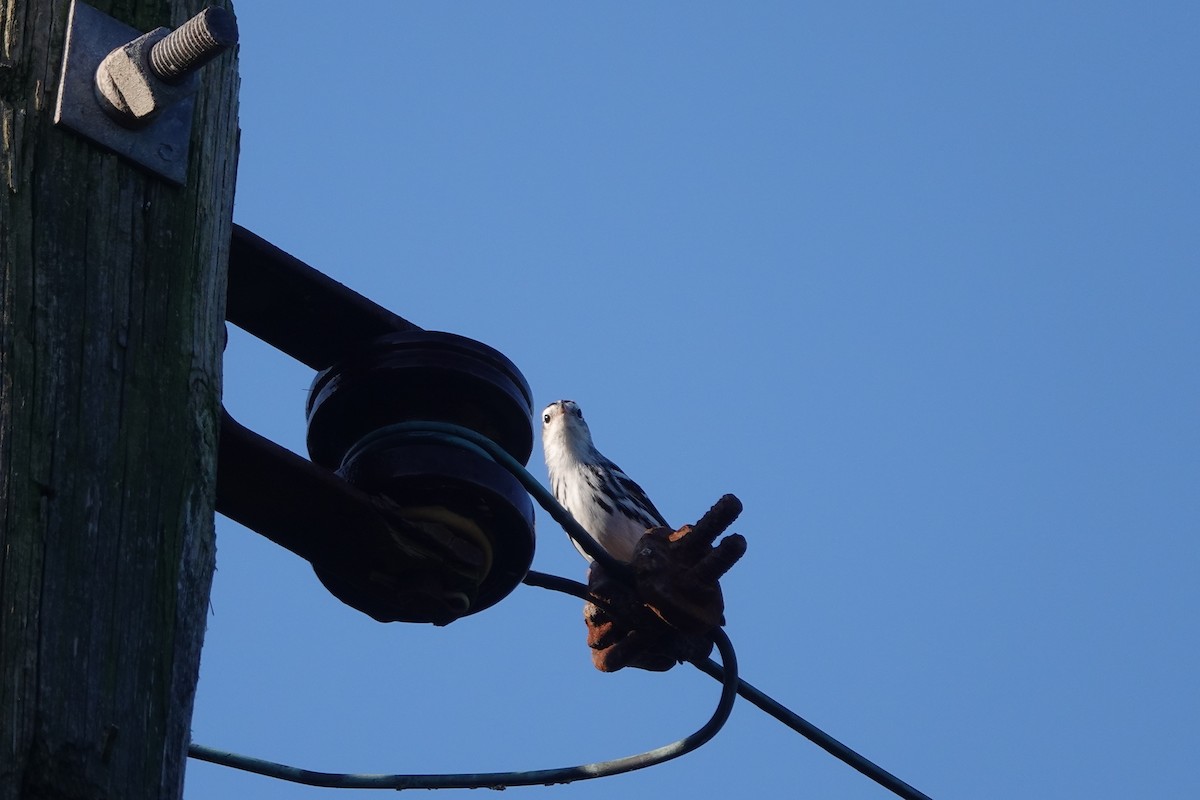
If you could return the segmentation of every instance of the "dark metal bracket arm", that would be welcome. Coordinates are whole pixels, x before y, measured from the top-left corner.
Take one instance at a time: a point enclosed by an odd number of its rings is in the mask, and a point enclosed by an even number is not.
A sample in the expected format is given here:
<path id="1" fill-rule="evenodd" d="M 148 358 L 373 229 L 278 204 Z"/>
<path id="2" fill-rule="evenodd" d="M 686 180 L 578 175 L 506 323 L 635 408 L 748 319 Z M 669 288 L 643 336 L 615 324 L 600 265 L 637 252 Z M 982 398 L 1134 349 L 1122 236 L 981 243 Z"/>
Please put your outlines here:
<path id="1" fill-rule="evenodd" d="M 368 452 L 354 444 L 377 429 L 403 419 L 437 419 L 466 425 L 498 441 L 524 463 L 532 443 L 531 394 L 517 367 L 484 344 L 450 334 L 425 331 L 236 224 L 230 242 L 226 320 L 319 372 L 308 401 L 308 460 L 243 427 L 223 408 L 218 456 L 217 510 L 311 562 L 320 581 L 340 600 L 380 621 L 447 623 L 499 601 L 522 580 L 534 553 L 532 503 L 513 477 L 483 457 L 443 445 L 384 440 Z"/>
<path id="2" fill-rule="evenodd" d="M 435 528 L 421 528 L 407 522 L 385 498 L 367 494 L 330 472 L 242 426 L 223 408 L 218 460 L 217 511 L 253 530 L 317 566 L 323 582 L 340 599 L 382 621 L 418 618 L 438 624 L 447 624 L 465 613 L 462 591 L 435 576 L 459 573 L 467 587 L 484 566 L 485 553 L 472 543 Z M 366 577 L 376 590 L 365 595 L 353 577 Z"/>
<path id="3" fill-rule="evenodd" d="M 323 370 L 338 361 L 347 353 L 389 333 L 422 330 L 418 326 L 350 289 L 241 226 L 234 224 L 231 241 L 228 276 L 226 320 L 315 370 Z"/>

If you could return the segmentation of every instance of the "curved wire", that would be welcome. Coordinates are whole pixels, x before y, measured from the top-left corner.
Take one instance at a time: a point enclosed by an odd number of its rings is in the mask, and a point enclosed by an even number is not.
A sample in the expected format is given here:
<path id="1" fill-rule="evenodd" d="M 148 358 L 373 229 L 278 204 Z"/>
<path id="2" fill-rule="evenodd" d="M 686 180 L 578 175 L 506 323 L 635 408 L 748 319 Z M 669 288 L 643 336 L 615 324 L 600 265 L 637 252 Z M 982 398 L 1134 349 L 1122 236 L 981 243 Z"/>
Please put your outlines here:
<path id="1" fill-rule="evenodd" d="M 646 753 L 606 762 L 538 771 L 439 775 L 361 775 L 315 772 L 193 744 L 189 746 L 189 757 L 294 782 L 333 788 L 504 788 L 508 786 L 561 783 L 612 775 L 648 767 L 684 755 L 710 740 L 727 720 L 735 697 L 740 696 L 848 765 L 905 800 L 928 800 L 932 798 L 870 761 L 736 675 L 736 657 L 729 639 L 719 627 L 713 634 L 723 665 L 706 658 L 690 662 L 698 669 L 722 683 L 722 696 L 711 719 L 697 732 L 674 743 Z M 415 421 L 388 425 L 367 435 L 349 450 L 344 460 L 398 437 L 426 438 L 456 445 L 486 455 L 506 468 L 584 551 L 613 575 L 627 575 L 628 565 L 611 557 L 590 535 L 520 463 L 494 441 L 470 429 L 450 423 Z M 594 601 L 583 584 L 576 581 L 531 570 L 522 582 Z"/>
<path id="2" fill-rule="evenodd" d="M 906 800 L 932 800 L 928 796 L 885 770 L 834 738 L 741 678 L 737 682 L 737 694 L 811 741 L 832 755 Z M 569 593 L 585 600 L 594 601 L 583 584 L 569 579 L 530 570 L 524 582 L 528 585 Z M 705 658 L 690 662 L 699 670 L 721 682 L 726 681 L 727 675 L 722 666 L 711 659 Z"/>
<path id="3" fill-rule="evenodd" d="M 201 760 L 287 781 L 320 787 L 352 789 L 394 789 L 503 788 L 512 786 L 549 785 L 605 777 L 650 767 L 687 754 L 711 740 L 727 721 L 737 696 L 737 670 L 736 655 L 730 641 L 722 630 L 714 631 L 714 641 L 719 651 L 725 672 L 720 699 L 710 719 L 695 732 L 675 742 L 644 753 L 606 761 L 574 766 L 528 771 L 446 774 L 358 774 L 317 772 L 194 744 L 189 745 L 188 756 Z"/>

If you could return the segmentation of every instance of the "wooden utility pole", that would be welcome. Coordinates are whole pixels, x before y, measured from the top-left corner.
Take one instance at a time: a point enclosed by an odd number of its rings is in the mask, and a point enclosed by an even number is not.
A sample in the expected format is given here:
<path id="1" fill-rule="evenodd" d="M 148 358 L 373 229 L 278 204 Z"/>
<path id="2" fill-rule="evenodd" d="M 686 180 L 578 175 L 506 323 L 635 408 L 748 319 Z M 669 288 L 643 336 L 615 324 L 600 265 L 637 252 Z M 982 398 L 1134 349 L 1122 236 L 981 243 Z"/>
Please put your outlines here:
<path id="1" fill-rule="evenodd" d="M 53 122 L 69 0 L 0 0 L 0 439 L 0 800 L 180 798 L 214 558 L 213 514 L 225 282 L 236 168 L 238 82 L 235 56 L 227 53 L 204 69 L 196 102 L 186 186 L 180 187 L 135 166 Z M 94 0 L 93 5 L 141 31 L 179 25 L 203 7 L 192 0 Z"/>

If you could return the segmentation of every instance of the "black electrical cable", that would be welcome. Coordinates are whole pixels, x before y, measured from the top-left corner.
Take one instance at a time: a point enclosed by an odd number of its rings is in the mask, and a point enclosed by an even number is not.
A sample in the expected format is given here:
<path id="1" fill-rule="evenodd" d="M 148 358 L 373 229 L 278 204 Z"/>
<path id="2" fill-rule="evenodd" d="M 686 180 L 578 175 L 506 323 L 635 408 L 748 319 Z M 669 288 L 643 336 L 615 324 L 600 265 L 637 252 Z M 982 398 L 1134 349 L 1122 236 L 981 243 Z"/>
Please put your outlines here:
<path id="1" fill-rule="evenodd" d="M 566 767 L 528 771 L 446 774 L 359 774 L 318 772 L 194 744 L 189 746 L 189 757 L 282 780 L 319 787 L 351 789 L 393 789 L 504 788 L 512 786 L 549 785 L 605 777 L 650 767 L 689 753 L 712 739 L 728 719 L 737 695 L 737 675 L 736 654 L 727 636 L 718 629 L 714 637 L 726 674 L 718 704 L 709 720 L 694 733 L 668 745 L 646 752 L 613 760 Z"/>
<path id="2" fill-rule="evenodd" d="M 737 691 L 740 696 L 802 735 L 832 755 L 906 800 L 932 800 L 928 796 L 885 770 L 815 726 L 744 680 L 739 678 Z M 528 585 L 569 593 L 585 600 L 593 600 L 584 584 L 561 577 L 538 572 L 529 571 L 524 582 Z M 707 658 L 690 662 L 699 670 L 719 681 L 725 681 L 727 676 L 719 664 Z"/>
<path id="3" fill-rule="evenodd" d="M 802 735 L 832 755 L 899 796 L 908 800 L 932 800 L 928 796 L 885 770 L 815 726 L 744 680 L 738 679 L 738 694 L 765 712 Z M 710 659 L 692 662 L 698 669 L 719 681 L 725 680 L 726 676 L 720 665 Z"/>
<path id="4" fill-rule="evenodd" d="M 561 783 L 613 775 L 648 767 L 684 755 L 710 740 L 727 720 L 735 697 L 739 695 L 856 770 L 906 800 L 927 800 L 931 798 L 862 756 L 737 676 L 736 657 L 729 639 L 719 628 L 713 634 L 724 665 L 705 658 L 690 663 L 723 684 L 721 699 L 711 719 L 695 733 L 669 745 L 641 754 L 606 762 L 538 771 L 439 775 L 363 775 L 315 772 L 193 744 L 188 747 L 190 757 L 284 780 L 316 786 L 339 788 L 504 788 L 508 786 Z M 428 438 L 460 446 L 486 455 L 509 470 L 532 496 L 588 555 L 602 564 L 610 574 L 625 574 L 628 566 L 613 559 L 529 472 L 498 444 L 472 430 L 445 422 L 404 422 L 379 429 L 354 445 L 353 454 L 396 437 Z M 592 600 L 584 584 L 564 578 L 530 570 L 523 582 L 528 585 L 549 589 Z"/>

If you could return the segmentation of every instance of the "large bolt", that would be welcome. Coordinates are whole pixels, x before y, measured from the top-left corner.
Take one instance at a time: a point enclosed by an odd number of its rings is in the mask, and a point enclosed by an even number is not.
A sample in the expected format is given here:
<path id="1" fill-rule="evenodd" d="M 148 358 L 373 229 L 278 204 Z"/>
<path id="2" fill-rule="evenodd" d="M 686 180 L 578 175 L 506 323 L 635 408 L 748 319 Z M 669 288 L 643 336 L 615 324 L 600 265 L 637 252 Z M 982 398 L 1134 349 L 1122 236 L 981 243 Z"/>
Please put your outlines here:
<path id="1" fill-rule="evenodd" d="M 122 125 L 135 128 L 147 124 L 163 109 L 180 101 L 195 91 L 197 82 L 188 80 L 198 69 L 237 42 L 238 35 L 235 17 L 224 9 L 211 7 L 186 22 L 173 32 L 161 27 L 111 51 L 96 69 L 95 83 L 98 100 L 109 116 Z"/>
<path id="2" fill-rule="evenodd" d="M 154 45 L 149 52 L 149 62 L 155 74 L 167 83 L 175 83 L 206 64 L 238 41 L 238 29 L 234 15 L 225 9 L 218 7 L 210 7 L 186 22 Z"/>

